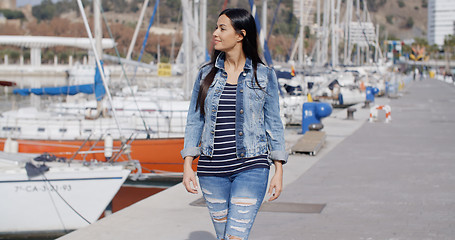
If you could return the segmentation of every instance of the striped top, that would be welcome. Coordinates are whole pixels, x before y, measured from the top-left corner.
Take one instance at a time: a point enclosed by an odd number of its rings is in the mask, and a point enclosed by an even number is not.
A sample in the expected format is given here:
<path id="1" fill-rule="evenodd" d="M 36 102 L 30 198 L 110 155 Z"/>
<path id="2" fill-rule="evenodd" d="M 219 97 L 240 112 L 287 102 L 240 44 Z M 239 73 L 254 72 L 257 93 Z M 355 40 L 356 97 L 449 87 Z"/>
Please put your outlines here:
<path id="1" fill-rule="evenodd" d="M 236 111 L 236 90 L 237 86 L 227 83 L 220 97 L 215 128 L 214 145 L 214 151 L 212 157 L 201 155 L 198 162 L 197 172 L 198 176 L 229 176 L 245 170 L 256 168 L 269 168 L 269 164 L 267 154 L 263 154 L 255 157 L 238 159 L 236 155 L 235 119 Z"/>

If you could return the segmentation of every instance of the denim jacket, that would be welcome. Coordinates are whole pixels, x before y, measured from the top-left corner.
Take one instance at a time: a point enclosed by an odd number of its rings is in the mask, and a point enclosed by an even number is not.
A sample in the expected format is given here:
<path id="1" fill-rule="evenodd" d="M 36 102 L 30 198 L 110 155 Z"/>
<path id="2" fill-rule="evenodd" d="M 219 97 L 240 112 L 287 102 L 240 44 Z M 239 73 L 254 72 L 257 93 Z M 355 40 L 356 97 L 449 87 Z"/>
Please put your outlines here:
<path id="1" fill-rule="evenodd" d="M 258 64 L 257 71 L 257 79 L 262 89 L 257 85 L 256 81 L 252 80 L 254 72 L 251 59 L 247 58 L 243 71 L 239 76 L 237 86 L 236 113 L 236 153 L 238 158 L 243 158 L 254 157 L 263 154 L 268 153 L 270 160 L 280 160 L 286 163 L 288 155 L 285 150 L 284 129 L 280 116 L 278 82 L 274 70 L 261 64 Z M 201 68 L 194 85 L 187 118 L 187 123 L 185 131 L 184 148 L 181 152 L 182 157 L 203 155 L 212 156 L 214 148 L 215 127 L 219 101 L 227 80 L 227 74 L 224 68 L 224 53 L 220 53 L 214 65 L 218 70 L 211 85 L 208 90 L 207 96 L 205 100 L 205 115 L 201 115 L 199 109 L 196 109 L 196 104 L 201 82 L 210 71 L 212 66 L 208 65 Z"/>

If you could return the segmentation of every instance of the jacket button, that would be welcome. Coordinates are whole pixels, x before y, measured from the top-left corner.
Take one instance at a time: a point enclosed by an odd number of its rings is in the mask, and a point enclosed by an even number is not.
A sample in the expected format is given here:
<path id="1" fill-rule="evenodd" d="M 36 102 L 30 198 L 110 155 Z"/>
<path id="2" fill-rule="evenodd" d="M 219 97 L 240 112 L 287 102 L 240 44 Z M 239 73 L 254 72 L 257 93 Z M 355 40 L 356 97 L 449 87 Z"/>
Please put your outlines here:
<path id="1" fill-rule="evenodd" d="M 240 92 L 243 93 L 243 89 L 240 89 Z"/>
<path id="2" fill-rule="evenodd" d="M 212 112 L 215 112 L 217 110 L 213 109 L 212 108 Z"/>
<path id="3" fill-rule="evenodd" d="M 239 114 L 243 114 L 244 112 L 242 108 L 239 112 L 241 113 Z"/>
<path id="4" fill-rule="evenodd" d="M 215 132 L 213 131 L 211 131 L 211 134 L 215 134 Z"/>
<path id="5" fill-rule="evenodd" d="M 241 153 L 240 156 L 243 157 L 246 155 L 243 153 Z"/>
<path id="6" fill-rule="evenodd" d="M 243 136 L 243 132 L 239 132 L 239 136 Z"/>
<path id="7" fill-rule="evenodd" d="M 244 72 L 243 71 L 243 76 L 246 76 L 248 74 Z"/>

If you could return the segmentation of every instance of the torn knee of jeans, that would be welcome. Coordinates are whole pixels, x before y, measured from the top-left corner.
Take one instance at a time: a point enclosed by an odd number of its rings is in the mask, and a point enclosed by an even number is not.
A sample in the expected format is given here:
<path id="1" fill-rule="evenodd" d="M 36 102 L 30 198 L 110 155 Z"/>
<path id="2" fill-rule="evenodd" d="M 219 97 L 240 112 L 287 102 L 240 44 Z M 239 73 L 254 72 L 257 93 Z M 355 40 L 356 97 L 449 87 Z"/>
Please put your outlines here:
<path id="1" fill-rule="evenodd" d="M 206 195 L 210 195 L 213 193 L 208 190 L 204 188 L 202 188 L 202 192 L 206 194 Z"/>
<path id="2" fill-rule="evenodd" d="M 256 204 L 257 203 L 257 199 L 249 198 L 232 198 L 231 203 L 236 205 L 243 206 L 251 206 Z"/>
<path id="3" fill-rule="evenodd" d="M 236 236 L 228 235 L 227 235 L 227 240 L 242 240 L 244 239 Z"/>
<path id="4" fill-rule="evenodd" d="M 270 130 L 266 130 L 267 134 L 269 135 L 272 140 L 274 140 L 274 137 L 271 131 Z"/>
<path id="5" fill-rule="evenodd" d="M 228 210 L 226 209 L 224 210 L 223 210 L 215 212 L 211 212 L 212 218 L 213 218 L 214 222 L 221 223 L 227 222 L 227 216 Z"/>
<path id="6" fill-rule="evenodd" d="M 238 223 L 245 224 L 247 224 L 252 220 L 248 219 L 241 219 L 229 218 L 232 220 Z"/>
<path id="7" fill-rule="evenodd" d="M 209 198 L 211 197 L 205 197 L 205 200 L 209 203 L 215 204 L 216 203 L 224 203 L 227 201 L 223 199 Z"/>

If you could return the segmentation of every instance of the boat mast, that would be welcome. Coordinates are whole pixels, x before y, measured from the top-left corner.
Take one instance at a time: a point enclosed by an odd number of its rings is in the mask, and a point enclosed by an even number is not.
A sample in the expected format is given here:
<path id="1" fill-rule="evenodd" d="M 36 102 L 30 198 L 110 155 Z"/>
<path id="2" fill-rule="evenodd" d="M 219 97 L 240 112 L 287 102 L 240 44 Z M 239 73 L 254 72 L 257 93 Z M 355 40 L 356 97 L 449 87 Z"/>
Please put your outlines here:
<path id="1" fill-rule="evenodd" d="M 356 0 L 356 14 L 357 20 L 360 26 L 361 23 L 360 14 L 360 1 L 358 0 Z M 358 43 L 357 44 L 356 61 L 356 65 L 360 65 L 360 47 Z"/>
<path id="2" fill-rule="evenodd" d="M 304 0 L 300 0 L 299 3 L 299 11 L 300 15 L 299 22 L 300 26 L 299 35 L 300 36 L 299 41 L 299 45 L 298 60 L 299 66 L 303 66 L 304 64 L 304 26 L 305 28 L 304 19 Z"/>
<path id="3" fill-rule="evenodd" d="M 325 64 L 328 63 L 328 43 L 329 27 L 330 11 L 329 0 L 324 0 L 323 20 L 323 28 L 322 26 L 323 31 L 323 35 L 322 40 L 323 38 L 322 46 L 322 50 L 321 52 L 322 56 L 321 63 Z"/>
<path id="4" fill-rule="evenodd" d="M 113 103 L 111 95 L 106 81 L 104 72 L 102 71 L 102 67 L 100 58 L 97 51 L 96 50 L 95 42 L 93 41 L 93 37 L 89 26 L 87 18 L 85 14 L 84 8 L 82 3 L 81 0 L 77 0 L 78 5 L 83 19 L 84 25 L 86 29 L 92 49 L 94 52 L 95 60 L 100 73 L 101 78 L 106 92 L 106 94 L 110 103 L 114 119 L 118 128 L 119 134 L 119 136 L 123 136 L 122 133 L 121 127 L 116 116 L 117 116 L 115 108 L 112 103 Z"/>
<path id="5" fill-rule="evenodd" d="M 96 51 L 101 60 L 102 60 L 103 51 L 102 48 L 102 32 L 101 21 L 100 0 L 93 0 L 94 21 L 94 31 L 96 43 L 95 45 L 96 47 Z"/>
<path id="6" fill-rule="evenodd" d="M 350 24 L 352 20 L 352 0 L 347 0 L 345 19 L 345 24 L 344 43 L 344 64 L 346 65 L 350 63 L 351 53 L 350 54 L 351 49 L 350 40 Z"/>
<path id="7" fill-rule="evenodd" d="M 333 69 L 338 63 L 337 62 L 337 48 L 335 36 L 335 10 L 334 12 L 335 6 L 335 0 L 330 0 L 330 5 L 331 29 L 331 65 Z"/>
<path id="8" fill-rule="evenodd" d="M 200 36 L 201 44 L 203 49 L 207 49 L 207 0 L 200 0 L 199 5 L 200 3 L 200 24 L 199 28 L 200 32 Z"/>
<path id="9" fill-rule="evenodd" d="M 184 60 L 184 64 L 185 68 L 184 73 L 183 88 L 184 96 L 185 100 L 190 98 L 190 93 L 192 78 L 191 58 L 190 56 L 192 53 L 191 42 L 189 34 L 189 28 L 188 23 L 190 15 L 188 12 L 192 11 L 188 8 L 193 4 L 187 2 L 190 2 L 186 0 L 182 0 L 182 7 L 183 15 L 182 13 L 183 31 L 183 42 Z"/>
<path id="10" fill-rule="evenodd" d="M 126 57 L 126 59 L 129 60 L 131 59 L 131 55 L 134 48 L 134 46 L 136 42 L 138 33 L 142 24 L 146 9 L 147 9 L 149 2 L 149 0 L 145 0 L 143 4 L 142 9 L 140 14 L 139 19 L 134 32 L 129 48 Z"/>
<path id="11" fill-rule="evenodd" d="M 321 62 L 321 5 L 320 0 L 317 0 L 317 32 L 316 51 L 317 51 L 316 58 L 316 66 L 318 66 L 318 67 L 322 65 Z"/>
<path id="12" fill-rule="evenodd" d="M 268 0 L 263 0 L 262 9 L 262 32 L 264 37 L 264 41 L 266 40 L 267 32 L 267 14 L 268 4 Z"/>

